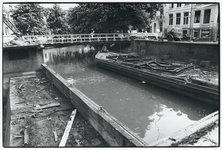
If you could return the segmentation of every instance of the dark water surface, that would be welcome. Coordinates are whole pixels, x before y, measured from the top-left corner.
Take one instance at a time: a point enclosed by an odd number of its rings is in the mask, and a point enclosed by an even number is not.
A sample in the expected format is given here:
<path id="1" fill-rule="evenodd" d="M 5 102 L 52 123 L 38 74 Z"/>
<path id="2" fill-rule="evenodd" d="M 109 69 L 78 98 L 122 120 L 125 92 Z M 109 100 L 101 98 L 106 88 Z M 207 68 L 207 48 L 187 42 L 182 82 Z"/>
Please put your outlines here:
<path id="1" fill-rule="evenodd" d="M 159 87 L 112 72 L 99 67 L 94 62 L 94 55 L 97 51 L 87 51 L 87 47 L 83 46 L 71 46 L 67 48 L 60 48 L 44 50 L 44 54 L 47 58 L 45 62 L 47 65 L 58 73 L 96 103 L 101 106 L 112 115 L 131 129 L 148 143 L 150 143 L 162 138 L 170 135 L 182 128 L 186 127 L 218 109 L 213 106 L 209 105 L 188 97 L 175 93 Z M 76 53 L 85 47 L 85 54 L 80 55 Z"/>

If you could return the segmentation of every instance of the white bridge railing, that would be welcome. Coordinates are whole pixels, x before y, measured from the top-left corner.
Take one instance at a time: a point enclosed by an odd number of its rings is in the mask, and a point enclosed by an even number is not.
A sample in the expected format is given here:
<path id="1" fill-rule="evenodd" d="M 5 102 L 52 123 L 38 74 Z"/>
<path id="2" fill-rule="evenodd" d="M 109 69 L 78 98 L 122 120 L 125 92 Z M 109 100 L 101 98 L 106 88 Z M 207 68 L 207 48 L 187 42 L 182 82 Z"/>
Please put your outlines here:
<path id="1" fill-rule="evenodd" d="M 23 36 L 23 40 L 32 42 L 37 41 L 38 41 L 43 44 L 50 44 L 63 43 L 61 44 L 70 43 L 81 43 L 90 42 L 113 41 L 129 41 L 130 39 L 130 35 L 127 33 L 104 33 L 102 34 L 77 34 L 51 35 L 35 35 Z"/>
<path id="2" fill-rule="evenodd" d="M 96 42 L 119 41 L 130 41 L 131 37 L 143 38 L 154 37 L 158 40 L 158 36 L 162 36 L 158 33 L 117 33 L 103 33 L 101 34 L 72 34 L 54 35 L 33 35 L 23 36 L 23 40 L 31 42 L 38 42 L 42 44 L 55 44 L 62 43 L 60 44 L 71 43 L 84 43 L 92 42 Z"/>

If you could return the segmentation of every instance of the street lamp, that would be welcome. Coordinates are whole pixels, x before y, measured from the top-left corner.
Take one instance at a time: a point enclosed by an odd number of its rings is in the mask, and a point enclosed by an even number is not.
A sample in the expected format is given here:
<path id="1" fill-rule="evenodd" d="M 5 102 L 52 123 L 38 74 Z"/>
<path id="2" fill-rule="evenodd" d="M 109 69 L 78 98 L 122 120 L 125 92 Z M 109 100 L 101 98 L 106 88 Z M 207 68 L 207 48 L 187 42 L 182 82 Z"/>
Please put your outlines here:
<path id="1" fill-rule="evenodd" d="M 193 8 L 193 4 L 191 4 L 191 8 L 190 17 L 190 42 L 192 39 L 192 18 L 193 12 L 192 14 Z"/>

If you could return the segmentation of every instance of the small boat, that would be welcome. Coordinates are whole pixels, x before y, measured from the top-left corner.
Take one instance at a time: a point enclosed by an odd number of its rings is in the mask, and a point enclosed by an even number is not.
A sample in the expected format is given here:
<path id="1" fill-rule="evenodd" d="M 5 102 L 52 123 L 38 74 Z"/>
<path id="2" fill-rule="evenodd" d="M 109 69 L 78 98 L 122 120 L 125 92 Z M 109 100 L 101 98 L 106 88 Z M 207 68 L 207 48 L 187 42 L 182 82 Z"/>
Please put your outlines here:
<path id="1" fill-rule="evenodd" d="M 210 72 L 203 71 L 191 63 L 190 64 L 174 63 L 169 63 L 148 57 L 141 57 L 133 53 L 126 54 L 124 53 L 117 53 L 107 51 L 103 51 L 96 53 L 95 60 L 98 65 L 102 67 L 133 78 L 165 88 L 173 91 L 193 98 L 216 106 L 220 106 L 219 96 L 218 75 L 211 75 Z"/>

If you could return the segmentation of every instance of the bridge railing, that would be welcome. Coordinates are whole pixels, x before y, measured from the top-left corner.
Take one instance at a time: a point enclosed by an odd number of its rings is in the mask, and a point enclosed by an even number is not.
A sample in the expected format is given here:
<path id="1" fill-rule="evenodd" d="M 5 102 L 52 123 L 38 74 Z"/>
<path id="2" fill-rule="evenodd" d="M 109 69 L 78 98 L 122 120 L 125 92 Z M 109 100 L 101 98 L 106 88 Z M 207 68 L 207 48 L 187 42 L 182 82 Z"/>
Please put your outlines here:
<path id="1" fill-rule="evenodd" d="M 130 39 L 130 35 L 127 33 L 104 33 L 100 34 L 72 34 L 54 35 L 35 35 L 23 36 L 23 40 L 32 42 L 36 42 L 37 41 L 41 43 L 45 44 L 68 43 L 81 43 L 96 42 L 100 42 L 105 41 L 103 42 L 112 41 L 129 41 Z"/>

